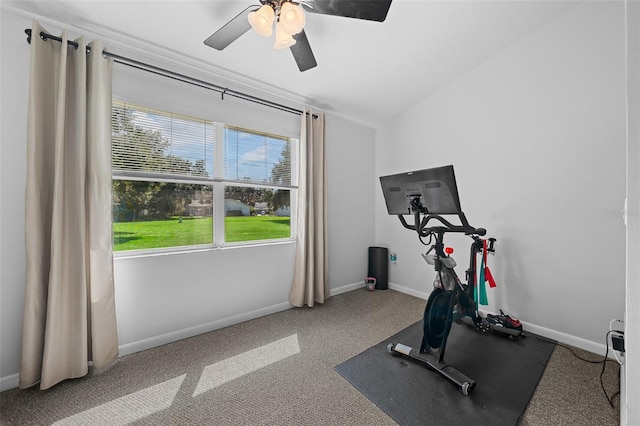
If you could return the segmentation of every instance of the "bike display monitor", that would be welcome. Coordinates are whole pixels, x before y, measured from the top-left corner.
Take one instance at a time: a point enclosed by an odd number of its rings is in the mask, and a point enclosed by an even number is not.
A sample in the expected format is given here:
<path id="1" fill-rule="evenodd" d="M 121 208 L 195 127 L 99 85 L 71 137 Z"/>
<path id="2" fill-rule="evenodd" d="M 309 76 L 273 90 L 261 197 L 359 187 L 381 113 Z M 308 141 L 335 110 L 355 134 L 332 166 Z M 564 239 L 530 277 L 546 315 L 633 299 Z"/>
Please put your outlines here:
<path id="1" fill-rule="evenodd" d="M 438 215 L 447 214 L 461 215 L 461 209 L 453 165 L 439 167 L 379 177 L 389 215 L 409 215 L 414 214 L 416 206 L 420 208 L 421 213 Z"/>

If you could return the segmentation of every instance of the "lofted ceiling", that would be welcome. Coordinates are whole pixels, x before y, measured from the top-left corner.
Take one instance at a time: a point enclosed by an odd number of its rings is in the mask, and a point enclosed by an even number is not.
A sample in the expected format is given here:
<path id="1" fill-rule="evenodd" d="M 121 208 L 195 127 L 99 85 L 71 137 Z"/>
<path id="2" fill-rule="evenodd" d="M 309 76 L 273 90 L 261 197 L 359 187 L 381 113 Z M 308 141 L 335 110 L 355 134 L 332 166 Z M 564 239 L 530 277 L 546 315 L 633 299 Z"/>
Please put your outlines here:
<path id="1" fill-rule="evenodd" d="M 220 75 L 235 76 L 242 82 L 255 82 L 291 95 L 291 99 L 307 102 L 328 112 L 335 112 L 372 126 L 403 111 L 420 100 L 432 94 L 579 4 L 576 0 L 562 1 L 504 0 L 439 1 L 393 0 L 386 19 L 383 23 L 308 13 L 305 30 L 318 63 L 317 67 L 304 72 L 299 71 L 289 50 L 273 50 L 273 38 L 264 38 L 250 31 L 221 52 L 204 45 L 203 41 L 247 6 L 259 4 L 258 0 L 142 1 L 58 0 L 36 1 L 3 0 L 3 6 L 15 11 L 26 11 L 72 27 L 105 37 L 105 44 L 115 40 L 157 51 L 158 55 L 188 59 L 220 71 Z"/>

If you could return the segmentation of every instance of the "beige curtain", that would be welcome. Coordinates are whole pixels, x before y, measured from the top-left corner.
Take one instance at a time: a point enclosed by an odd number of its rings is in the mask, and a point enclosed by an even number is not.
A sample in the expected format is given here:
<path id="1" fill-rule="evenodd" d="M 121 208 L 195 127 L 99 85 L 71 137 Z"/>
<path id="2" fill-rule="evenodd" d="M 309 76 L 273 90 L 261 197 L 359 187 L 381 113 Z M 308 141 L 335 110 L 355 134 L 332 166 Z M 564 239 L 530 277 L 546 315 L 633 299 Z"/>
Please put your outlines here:
<path id="1" fill-rule="evenodd" d="M 96 368 L 105 367 L 118 355 L 114 297 L 111 219 L 111 129 L 110 125 L 112 61 L 102 56 L 103 46 L 96 41 L 90 45 L 91 53 L 87 55 L 85 38 L 77 39 L 78 49 L 68 45 L 66 30 L 61 36 L 62 42 L 41 39 L 38 35 L 44 29 L 35 21 L 32 30 L 30 83 L 28 109 L 26 211 L 26 279 L 23 324 L 23 336 L 19 384 L 22 389 L 40 383 L 40 389 L 46 389 L 63 380 L 87 375 L 90 360 Z"/>
<path id="2" fill-rule="evenodd" d="M 326 171 L 325 163 L 324 120 L 324 113 L 310 111 L 302 114 L 300 150 L 300 176 L 298 196 L 297 229 L 297 239 L 294 270 L 294 277 L 289 299 L 292 305 L 300 307 L 306 304 L 312 308 L 315 302 L 322 303 L 329 297 L 328 279 L 327 232 L 327 209 L 326 202 L 327 198 L 325 177 Z"/>

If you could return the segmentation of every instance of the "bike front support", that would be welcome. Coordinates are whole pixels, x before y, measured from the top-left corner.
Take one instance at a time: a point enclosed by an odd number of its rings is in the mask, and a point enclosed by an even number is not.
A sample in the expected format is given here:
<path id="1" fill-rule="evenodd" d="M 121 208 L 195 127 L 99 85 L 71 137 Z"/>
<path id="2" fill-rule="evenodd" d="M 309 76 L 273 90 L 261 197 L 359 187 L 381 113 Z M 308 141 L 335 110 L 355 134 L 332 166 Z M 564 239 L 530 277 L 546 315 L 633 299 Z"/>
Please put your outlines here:
<path id="1" fill-rule="evenodd" d="M 399 343 L 391 343 L 387 346 L 387 350 L 394 356 L 405 356 L 414 361 L 417 362 L 438 373 L 444 377 L 459 388 L 464 395 L 469 395 L 476 385 L 476 382 L 455 368 L 441 361 L 433 354 L 428 352 L 418 354 L 415 349 L 406 345 Z"/>

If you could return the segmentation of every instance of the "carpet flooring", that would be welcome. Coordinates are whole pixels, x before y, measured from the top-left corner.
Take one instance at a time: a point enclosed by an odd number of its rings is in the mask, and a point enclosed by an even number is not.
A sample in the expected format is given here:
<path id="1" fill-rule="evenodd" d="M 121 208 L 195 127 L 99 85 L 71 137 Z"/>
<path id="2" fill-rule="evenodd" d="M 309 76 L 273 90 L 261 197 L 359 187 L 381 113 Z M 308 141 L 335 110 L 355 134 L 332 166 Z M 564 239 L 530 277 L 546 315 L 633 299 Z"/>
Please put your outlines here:
<path id="1" fill-rule="evenodd" d="M 0 393 L 0 425 L 108 425 L 393 425 L 397 423 L 335 371 L 335 367 L 420 320 L 425 306 L 424 300 L 391 290 L 368 292 L 363 288 L 334 296 L 313 308 L 295 308 L 119 358 L 108 369 L 92 372 L 84 378 L 65 381 L 45 391 L 32 388 L 23 390 L 13 389 Z M 599 384 L 600 364 L 589 364 L 575 358 L 566 348 L 556 347 L 523 417 L 523 426 L 566 425 L 615 425 L 619 423 L 617 399 L 615 409 L 609 406 Z M 608 362 L 603 381 L 610 394 L 617 390 L 617 365 Z M 596 360 L 602 357 L 578 351 L 583 356 Z"/>

